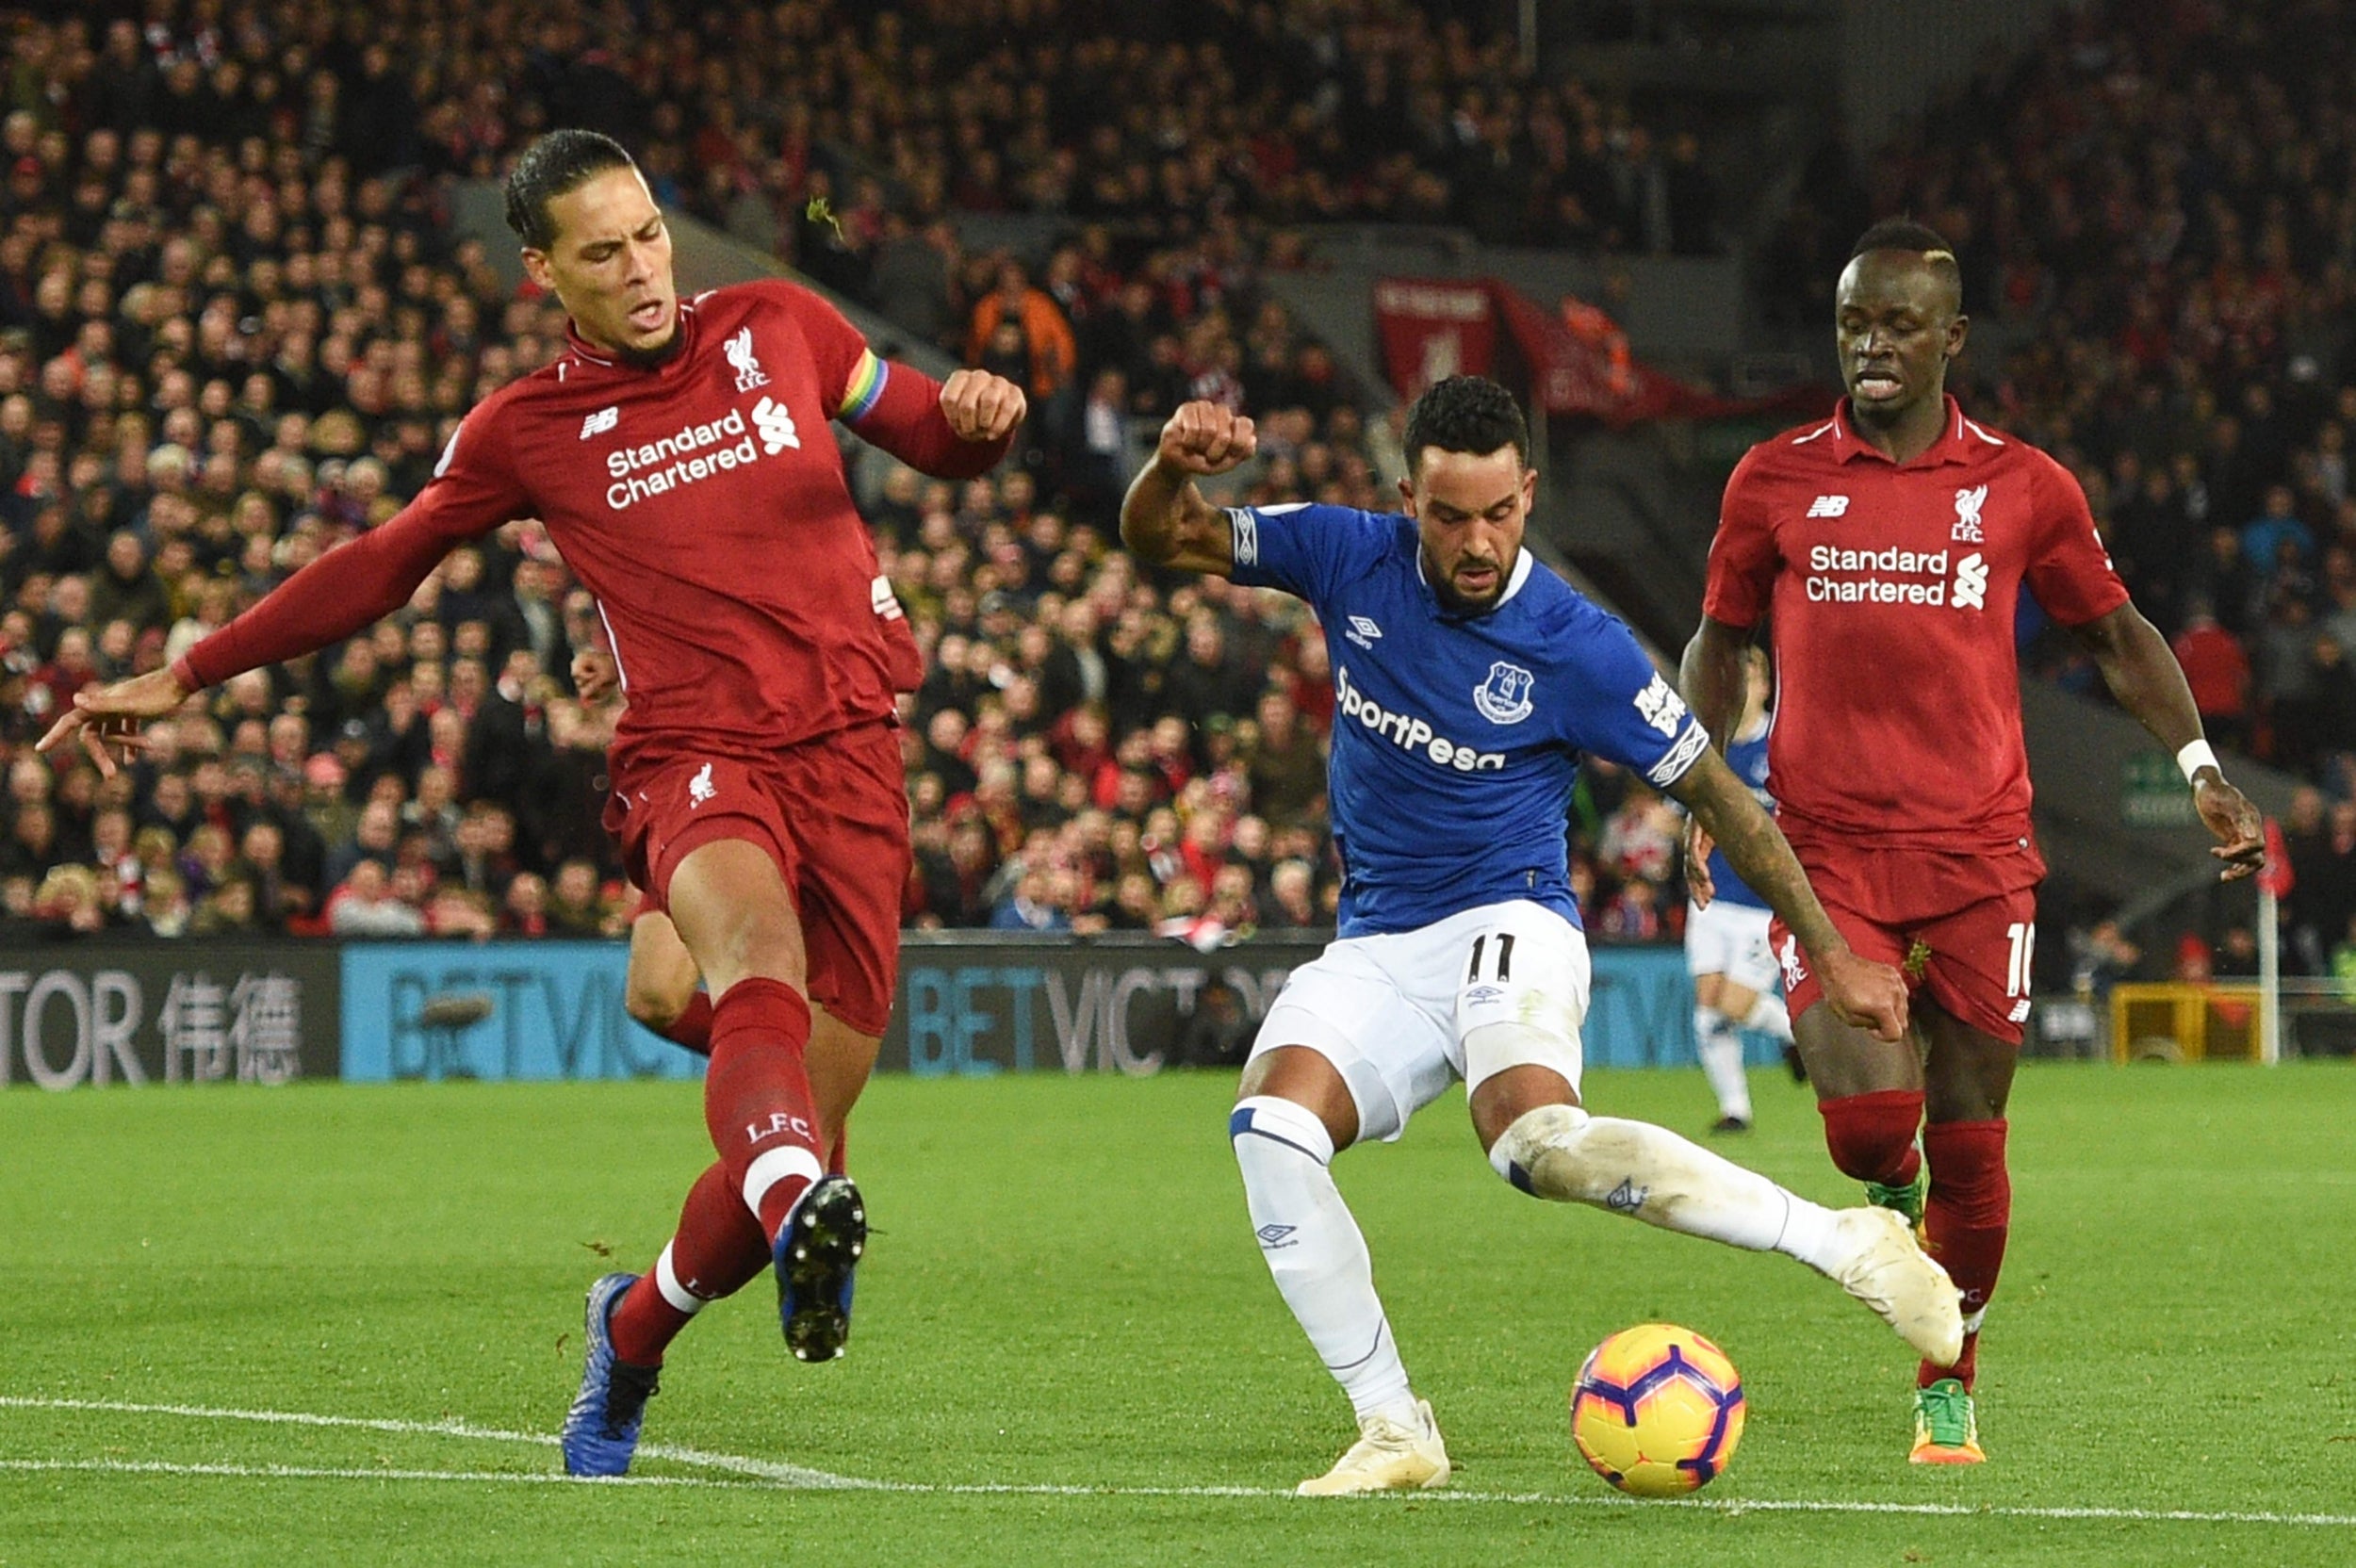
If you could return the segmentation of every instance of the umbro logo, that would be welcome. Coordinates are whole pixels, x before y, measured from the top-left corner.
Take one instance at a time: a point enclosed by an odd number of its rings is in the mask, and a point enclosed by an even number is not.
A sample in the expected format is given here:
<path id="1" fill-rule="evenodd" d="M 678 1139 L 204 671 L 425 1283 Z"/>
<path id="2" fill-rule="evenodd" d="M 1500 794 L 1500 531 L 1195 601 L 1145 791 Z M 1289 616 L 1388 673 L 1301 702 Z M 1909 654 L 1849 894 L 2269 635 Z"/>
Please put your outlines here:
<path id="1" fill-rule="evenodd" d="M 1346 640 L 1365 649 L 1371 650 L 1375 642 L 1383 636 L 1383 631 L 1377 623 L 1366 616 L 1353 614 L 1348 617 L 1349 625 L 1344 634 Z"/>
<path id="2" fill-rule="evenodd" d="M 614 430 L 618 426 L 618 405 L 604 408 L 588 415 L 582 422 L 580 439 L 585 441 L 597 434 Z"/>
<path id="3" fill-rule="evenodd" d="M 1278 1250 L 1295 1244 L 1290 1238 L 1294 1235 L 1297 1227 L 1271 1223 L 1258 1228 L 1255 1234 L 1265 1250 Z"/>
<path id="4" fill-rule="evenodd" d="M 1806 514 L 1809 518 L 1821 517 L 1835 518 L 1844 515 L 1850 504 L 1850 498 L 1844 495 L 1819 495 L 1812 501 Z"/>

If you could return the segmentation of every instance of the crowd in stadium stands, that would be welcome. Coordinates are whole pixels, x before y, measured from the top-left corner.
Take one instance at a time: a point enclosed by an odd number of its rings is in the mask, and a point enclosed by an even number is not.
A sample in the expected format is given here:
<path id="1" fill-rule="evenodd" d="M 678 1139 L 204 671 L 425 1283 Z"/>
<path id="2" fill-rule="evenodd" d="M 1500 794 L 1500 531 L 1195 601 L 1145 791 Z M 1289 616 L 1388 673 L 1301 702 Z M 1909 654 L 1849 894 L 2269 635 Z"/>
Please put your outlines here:
<path id="1" fill-rule="evenodd" d="M 433 184 L 401 165 L 455 124 L 504 148 L 606 66 L 588 57 L 541 81 L 548 100 L 506 106 L 442 80 L 432 41 L 370 33 L 358 8 L 297 11 L 293 36 L 230 21 L 179 31 L 155 25 L 13 23 L 11 95 L 0 131 L 0 919 L 12 933 L 586 934 L 617 930 L 630 903 L 597 815 L 613 711 L 577 699 L 567 665 L 595 640 L 596 611 L 530 522 L 457 551 L 404 611 L 335 651 L 235 679 L 171 724 L 113 780 L 76 757 L 39 758 L 29 743 L 81 685 L 157 667 L 294 570 L 389 515 L 426 481 L 455 420 L 477 399 L 560 351 L 564 323 L 551 302 L 514 294 L 439 219 Z M 1323 739 L 1333 718 L 1322 643 L 1296 601 L 1212 582 L 1149 581 L 1110 538 L 1129 419 L 1197 395 L 1235 399 L 1261 412 L 1263 453 L 1236 498 L 1380 504 L 1400 464 L 1395 418 L 1369 420 L 1327 357 L 1252 288 L 1251 263 L 1213 236 L 1200 251 L 1058 252 L 1035 288 L 1008 263 L 955 296 L 974 358 L 1022 371 L 1045 411 L 1069 387 L 1072 441 L 1043 433 L 1022 464 L 960 487 L 882 471 L 864 496 L 883 563 L 925 645 L 929 674 L 903 729 L 918 846 L 909 923 L 1011 928 L 1158 930 L 1206 944 L 1247 930 L 1330 925 L 1337 878 L 1323 812 Z M 1642 940 L 1664 932 L 1675 828 L 1657 801 L 1604 771 L 1581 788 L 1582 881 L 1604 934 Z M 1171 262 L 1176 254 L 1219 255 L 1217 273 Z"/>
<path id="2" fill-rule="evenodd" d="M 2064 11 L 2047 43 L 1979 80 L 1875 165 L 1873 188 L 1857 188 L 1827 161 L 1790 227 L 1775 272 L 1797 286 L 1781 307 L 1823 321 L 1837 258 L 1801 258 L 1871 211 L 1911 210 L 1955 242 L 1980 343 L 1963 395 L 1976 411 L 2055 452 L 2078 473 L 2137 603 L 2172 640 L 2212 735 L 2326 785 L 2294 813 L 2294 961 L 2321 972 L 2356 911 L 2356 503 L 2348 453 L 2356 433 L 2356 103 L 2348 95 L 2356 12 L 2344 3 L 2151 5 L 2111 0 Z M 2039 665 L 2084 691 L 2102 683 L 2068 638 L 2046 636 L 2034 645 Z"/>

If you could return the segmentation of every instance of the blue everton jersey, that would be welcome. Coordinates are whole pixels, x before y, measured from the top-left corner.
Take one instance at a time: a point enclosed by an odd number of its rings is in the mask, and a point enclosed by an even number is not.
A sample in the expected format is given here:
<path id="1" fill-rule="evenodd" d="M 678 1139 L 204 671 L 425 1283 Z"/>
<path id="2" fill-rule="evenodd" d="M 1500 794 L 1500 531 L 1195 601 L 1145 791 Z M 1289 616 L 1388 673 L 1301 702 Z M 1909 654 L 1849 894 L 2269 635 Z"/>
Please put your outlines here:
<path id="1" fill-rule="evenodd" d="M 1661 788 L 1675 783 L 1706 749 L 1708 738 L 1625 627 L 1522 551 L 1497 607 L 1474 616 L 1446 613 L 1421 573 L 1416 526 L 1408 518 L 1330 506 L 1299 504 L 1230 511 L 1235 582 L 1294 592 L 1317 612 L 1331 657 L 1336 701 L 1329 772 L 1332 822 L 1345 874 L 1339 922 L 1343 937 L 1413 930 L 1481 905 L 1526 898 L 1579 920 L 1567 877 L 1567 808 L 1579 755 L 1587 751 L 1630 768 Z"/>
<path id="2" fill-rule="evenodd" d="M 1769 729 L 1762 729 L 1755 739 L 1731 741 L 1725 749 L 1729 769 L 1754 792 L 1763 808 L 1773 813 L 1775 804 L 1767 788 Z M 1708 863 L 1716 900 L 1759 908 L 1768 907 L 1766 901 L 1738 875 L 1721 850 L 1713 845 Z"/>

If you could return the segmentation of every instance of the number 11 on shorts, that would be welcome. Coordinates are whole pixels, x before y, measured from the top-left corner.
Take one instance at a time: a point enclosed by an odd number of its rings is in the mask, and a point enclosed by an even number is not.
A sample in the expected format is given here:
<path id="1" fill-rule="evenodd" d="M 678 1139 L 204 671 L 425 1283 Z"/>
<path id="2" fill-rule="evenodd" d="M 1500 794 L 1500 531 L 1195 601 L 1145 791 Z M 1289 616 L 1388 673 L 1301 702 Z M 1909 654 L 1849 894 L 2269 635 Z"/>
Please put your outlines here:
<path id="1" fill-rule="evenodd" d="M 2031 972 L 2036 938 L 2035 925 L 2025 923 L 2014 923 L 2008 926 L 2007 996 L 2015 999 L 2029 995 Z"/>
<path id="2" fill-rule="evenodd" d="M 1495 935 L 1496 980 L 1502 984 L 1510 979 L 1511 958 L 1514 939 L 1512 932 L 1499 932 Z M 1491 938 L 1484 934 L 1474 942 L 1465 984 L 1470 985 L 1480 982 L 1484 951 Z"/>

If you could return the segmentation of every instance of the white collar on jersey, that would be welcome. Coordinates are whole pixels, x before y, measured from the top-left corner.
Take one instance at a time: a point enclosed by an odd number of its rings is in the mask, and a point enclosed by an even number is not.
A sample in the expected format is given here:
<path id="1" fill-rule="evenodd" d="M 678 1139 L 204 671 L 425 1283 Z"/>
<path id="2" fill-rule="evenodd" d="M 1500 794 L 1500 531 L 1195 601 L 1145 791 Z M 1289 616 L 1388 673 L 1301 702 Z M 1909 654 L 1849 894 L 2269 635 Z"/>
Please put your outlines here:
<path id="1" fill-rule="evenodd" d="M 1534 557 L 1524 547 L 1519 550 L 1504 592 L 1494 605 L 1480 614 L 1491 613 L 1512 600 L 1524 587 L 1535 564 Z M 1419 580 L 1429 590 L 1431 585 L 1422 564 L 1422 553 L 1419 540 L 1415 552 L 1415 562 Z"/>

